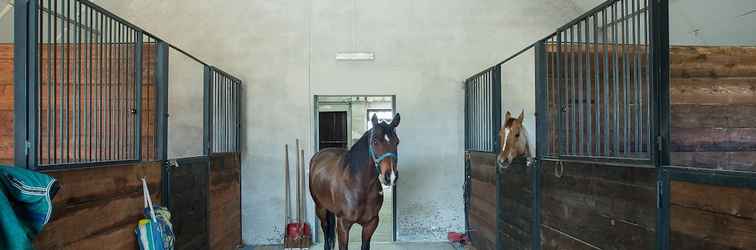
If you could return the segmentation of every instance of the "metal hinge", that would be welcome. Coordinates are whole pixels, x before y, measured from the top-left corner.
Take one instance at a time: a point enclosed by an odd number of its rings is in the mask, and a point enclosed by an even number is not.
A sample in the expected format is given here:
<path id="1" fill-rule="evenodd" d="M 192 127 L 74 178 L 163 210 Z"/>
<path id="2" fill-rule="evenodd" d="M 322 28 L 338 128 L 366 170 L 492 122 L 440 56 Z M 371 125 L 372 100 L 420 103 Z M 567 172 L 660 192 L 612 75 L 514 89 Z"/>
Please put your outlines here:
<path id="1" fill-rule="evenodd" d="M 662 147 L 662 143 L 663 139 L 661 135 L 657 136 L 656 140 L 657 148 L 658 152 L 662 152 L 663 148 Z"/>
<path id="2" fill-rule="evenodd" d="M 29 154 L 29 152 L 31 148 L 31 143 L 29 141 L 25 141 L 24 146 L 24 151 L 26 156 L 30 155 Z"/>

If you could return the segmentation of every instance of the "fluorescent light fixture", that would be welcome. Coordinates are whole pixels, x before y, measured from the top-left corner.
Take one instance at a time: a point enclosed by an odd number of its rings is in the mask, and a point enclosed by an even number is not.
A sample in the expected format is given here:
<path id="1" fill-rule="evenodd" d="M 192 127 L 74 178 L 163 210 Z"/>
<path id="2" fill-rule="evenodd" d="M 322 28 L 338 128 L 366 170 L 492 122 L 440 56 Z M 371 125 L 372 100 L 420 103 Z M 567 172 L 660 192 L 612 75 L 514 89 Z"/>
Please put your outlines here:
<path id="1" fill-rule="evenodd" d="M 336 60 L 341 61 L 371 61 L 375 59 L 374 53 L 372 52 L 340 52 L 336 54 Z"/>

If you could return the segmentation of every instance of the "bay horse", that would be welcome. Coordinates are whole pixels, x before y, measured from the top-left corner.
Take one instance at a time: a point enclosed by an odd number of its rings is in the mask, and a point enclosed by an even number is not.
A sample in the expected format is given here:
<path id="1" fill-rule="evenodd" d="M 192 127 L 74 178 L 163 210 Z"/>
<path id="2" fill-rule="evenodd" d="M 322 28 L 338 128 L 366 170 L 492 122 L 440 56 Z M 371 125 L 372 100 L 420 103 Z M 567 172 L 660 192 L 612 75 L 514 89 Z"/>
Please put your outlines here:
<path id="1" fill-rule="evenodd" d="M 376 115 L 371 118 L 372 128 L 364 133 L 360 139 L 348 150 L 341 148 L 330 148 L 321 150 L 312 157 L 309 168 L 310 173 L 309 180 L 310 193 L 315 203 L 317 215 L 324 233 L 324 249 L 329 250 L 334 248 L 335 232 L 338 232 L 338 244 L 340 250 L 348 250 L 349 232 L 354 223 L 362 225 L 362 250 L 370 249 L 370 241 L 379 223 L 378 215 L 383 202 L 382 186 L 394 186 L 398 177 L 397 158 L 397 149 L 399 142 L 395 129 L 399 124 L 401 116 L 397 113 L 390 124 L 379 122 Z"/>
<path id="2" fill-rule="evenodd" d="M 527 136 L 527 130 L 523 124 L 524 120 L 524 109 L 517 118 L 512 117 L 511 113 L 507 111 L 504 122 L 499 131 L 499 140 L 501 147 L 501 149 L 497 157 L 497 162 L 501 168 L 508 168 L 514 159 L 524 156 L 527 160 L 527 166 L 532 166 L 532 156 Z"/>

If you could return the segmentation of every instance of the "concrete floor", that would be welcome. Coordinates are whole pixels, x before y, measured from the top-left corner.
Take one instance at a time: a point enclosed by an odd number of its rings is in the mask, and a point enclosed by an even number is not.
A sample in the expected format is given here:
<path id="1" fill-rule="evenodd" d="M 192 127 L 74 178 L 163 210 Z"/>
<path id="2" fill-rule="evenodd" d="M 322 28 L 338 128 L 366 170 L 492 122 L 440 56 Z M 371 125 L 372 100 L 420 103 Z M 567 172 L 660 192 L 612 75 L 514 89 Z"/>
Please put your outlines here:
<path id="1" fill-rule="evenodd" d="M 371 243 L 371 249 L 376 250 L 449 250 L 468 249 L 460 246 L 454 246 L 446 242 L 397 242 L 395 243 Z M 257 246 L 255 247 L 249 246 L 243 249 L 246 250 L 283 250 L 282 246 Z M 360 243 L 354 242 L 355 243 L 350 243 L 349 248 L 352 249 L 360 249 Z M 323 249 L 323 245 L 315 245 L 309 249 L 315 250 Z"/>

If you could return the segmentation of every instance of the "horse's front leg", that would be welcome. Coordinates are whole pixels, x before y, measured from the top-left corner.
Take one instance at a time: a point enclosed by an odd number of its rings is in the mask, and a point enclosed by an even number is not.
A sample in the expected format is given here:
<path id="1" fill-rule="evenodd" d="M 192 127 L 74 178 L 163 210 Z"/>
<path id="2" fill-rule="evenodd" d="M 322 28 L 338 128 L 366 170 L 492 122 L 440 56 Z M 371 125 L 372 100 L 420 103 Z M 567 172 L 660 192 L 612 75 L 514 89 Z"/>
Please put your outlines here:
<path id="1" fill-rule="evenodd" d="M 369 222 L 361 226 L 363 227 L 362 232 L 362 244 L 361 249 L 364 250 L 369 250 L 370 248 L 370 243 L 372 236 L 374 233 L 379 223 L 379 217 L 377 216 Z"/>
<path id="2" fill-rule="evenodd" d="M 348 249 L 349 237 L 349 232 L 354 222 L 350 222 L 345 220 L 341 218 L 337 218 L 337 227 L 336 229 L 338 233 L 339 249 L 340 250 L 346 250 Z"/>

